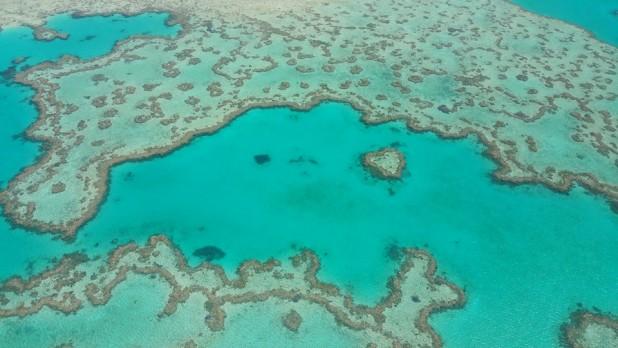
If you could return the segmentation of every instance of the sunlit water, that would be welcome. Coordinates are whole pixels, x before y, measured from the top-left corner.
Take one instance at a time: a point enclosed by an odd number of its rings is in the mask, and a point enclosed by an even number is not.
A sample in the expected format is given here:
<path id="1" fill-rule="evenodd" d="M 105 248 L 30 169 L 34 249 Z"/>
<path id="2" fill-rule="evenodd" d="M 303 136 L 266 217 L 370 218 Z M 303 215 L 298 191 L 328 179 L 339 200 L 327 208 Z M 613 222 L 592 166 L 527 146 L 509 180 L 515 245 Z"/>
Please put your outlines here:
<path id="1" fill-rule="evenodd" d="M 359 121 L 360 115 L 346 104 L 325 103 L 303 113 L 283 108 L 258 109 L 249 112 L 213 136 L 201 137 L 170 155 L 146 161 L 122 164 L 112 169 L 109 194 L 96 217 L 80 230 L 73 245 L 11 227 L 5 220 L 0 220 L 0 278 L 39 271 L 67 252 L 81 250 L 92 255 L 105 254 L 116 245 L 132 240 L 143 243 L 150 234 L 165 233 L 182 249 L 193 265 L 201 261 L 191 253 L 202 246 L 216 246 L 226 253 L 218 262 L 230 271 L 247 258 L 287 257 L 303 246 L 315 250 L 324 262 L 319 276 L 334 283 L 366 303 L 376 302 L 386 291 L 385 284 L 395 265 L 386 252 L 391 245 L 425 247 L 436 257 L 441 273 L 466 291 L 468 302 L 463 309 L 435 315 L 431 321 L 450 347 L 557 347 L 559 327 L 578 303 L 618 313 L 615 285 L 618 281 L 618 245 L 618 215 L 612 213 L 604 201 L 577 188 L 566 196 L 536 185 L 512 186 L 495 182 L 490 176 L 496 165 L 482 155 L 484 148 L 473 138 L 455 141 L 441 139 L 432 134 L 411 133 L 398 123 L 367 127 Z M 139 33 L 174 36 L 178 29 L 164 26 L 164 14 L 147 14 L 135 17 L 92 17 L 78 20 L 64 14 L 50 21 L 50 26 L 71 34 L 68 40 L 34 41 L 30 29 L 14 29 L 0 32 L 0 45 L 20 43 L 14 51 L 0 53 L 0 70 L 6 70 L 15 56 L 31 56 L 23 64 L 33 64 L 68 53 L 87 59 L 110 51 L 115 41 Z M 38 146 L 18 136 L 36 116 L 30 89 L 4 81 L 0 95 L 1 116 L 0 145 L 4 150 L 0 171 L 2 185 L 39 154 Z M 408 164 L 404 178 L 398 182 L 384 182 L 371 177 L 359 163 L 362 153 L 391 145 L 396 146 L 406 155 Z M 268 154 L 270 161 L 258 165 L 254 156 Z M 48 323 L 46 328 L 53 331 L 56 324 Z M 102 35 L 99 27 L 111 28 Z M 101 311 L 118 311 L 115 306 Z"/>

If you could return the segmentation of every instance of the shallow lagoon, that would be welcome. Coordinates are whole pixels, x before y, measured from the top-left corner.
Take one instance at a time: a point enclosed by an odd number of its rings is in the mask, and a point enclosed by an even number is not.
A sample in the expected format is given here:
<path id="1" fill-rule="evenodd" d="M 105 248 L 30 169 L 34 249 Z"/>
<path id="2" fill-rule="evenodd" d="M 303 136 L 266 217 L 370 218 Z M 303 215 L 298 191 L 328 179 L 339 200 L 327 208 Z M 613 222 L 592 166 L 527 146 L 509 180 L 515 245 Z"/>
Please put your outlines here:
<path id="1" fill-rule="evenodd" d="M 323 259 L 322 278 L 337 283 L 365 302 L 373 302 L 384 294 L 386 281 L 395 263 L 387 256 L 390 245 L 427 247 L 449 279 L 466 289 L 470 300 L 464 309 L 437 315 L 432 321 L 450 346 L 522 346 L 549 347 L 557 345 L 558 328 L 578 302 L 612 311 L 618 310 L 618 301 L 613 294 L 618 269 L 605 266 L 618 263 L 618 215 L 612 213 L 603 200 L 578 189 L 565 196 L 536 185 L 514 186 L 494 182 L 489 174 L 496 166 L 482 155 L 483 148 L 472 139 L 446 141 L 431 134 L 415 134 L 396 124 L 368 127 L 359 122 L 359 114 L 345 104 L 327 103 L 306 112 L 295 112 L 285 108 L 252 110 L 215 135 L 202 137 L 167 157 L 119 165 L 112 170 L 110 192 L 98 215 L 79 232 L 76 243 L 61 248 L 82 249 L 92 254 L 105 253 L 115 244 L 135 240 L 143 243 L 150 234 L 167 233 L 187 255 L 206 245 L 217 246 L 227 254 L 219 262 L 231 271 L 245 258 L 282 257 L 294 252 L 294 248 L 307 247 L 316 250 Z M 393 143 L 407 155 L 408 168 L 402 181 L 391 183 L 373 179 L 360 164 L 360 154 Z M 271 161 L 260 165 L 253 159 L 256 154 L 269 154 Z M 190 261 L 196 265 L 200 260 L 189 255 Z M 49 256 L 60 253 L 52 247 Z M 39 250 L 33 257 L 45 254 Z"/>
<path id="2" fill-rule="evenodd" d="M 412 134 L 397 124 L 369 128 L 358 122 L 359 114 L 343 104 L 324 104 L 306 113 L 280 109 L 253 110 L 213 137 L 202 137 L 170 156 L 154 160 L 120 165 L 113 170 L 109 195 L 98 216 L 81 231 L 77 244 L 134 239 L 143 242 L 151 233 L 164 232 L 188 255 L 203 245 L 215 245 L 227 253 L 219 262 L 232 271 L 243 259 L 287 256 L 295 246 L 315 249 L 323 259 L 322 277 L 342 286 L 367 303 L 380 299 L 394 264 L 386 253 L 391 245 L 425 246 L 436 256 L 440 268 L 453 281 L 466 288 L 470 301 L 464 310 L 444 313 L 434 321 L 447 341 L 456 346 L 520 346 L 531 343 L 538 347 L 556 344 L 558 328 L 577 303 L 618 311 L 618 300 L 612 294 L 618 270 L 605 266 L 618 262 L 618 215 L 612 213 L 602 200 L 577 189 L 570 195 L 557 194 L 540 186 L 512 186 L 494 183 L 489 174 L 495 166 L 480 154 L 484 149 L 472 139 L 448 142 L 430 134 Z M 406 155 L 409 167 L 402 182 L 388 183 L 374 179 L 359 165 L 361 153 L 395 143 Z M 269 154 L 271 161 L 260 166 L 254 159 L 255 154 Z"/>
<path id="3" fill-rule="evenodd" d="M 148 161 L 123 164 L 112 169 L 110 193 L 97 216 L 81 230 L 72 245 L 20 230 L 11 230 L 5 220 L 0 221 L 1 277 L 44 269 L 50 260 L 70 251 L 82 250 L 92 254 L 105 254 L 117 244 L 132 240 L 144 242 L 148 235 L 161 232 L 170 235 L 196 265 L 200 259 L 191 255 L 196 248 L 213 245 L 227 253 L 219 262 L 231 271 L 245 258 L 283 257 L 304 246 L 316 250 L 323 259 L 322 278 L 336 283 L 365 302 L 373 302 L 385 293 L 385 280 L 395 265 L 386 252 L 393 245 L 426 247 L 437 259 L 439 267 L 451 281 L 466 289 L 469 298 L 466 308 L 437 315 L 431 321 L 450 347 L 557 347 L 558 327 L 578 303 L 618 313 L 618 301 L 612 292 L 618 279 L 618 270 L 612 267 L 618 260 L 618 215 L 612 213 L 601 198 L 591 196 L 578 188 L 566 196 L 535 185 L 513 186 L 494 182 L 489 175 L 496 165 L 482 155 L 484 148 L 473 139 L 447 141 L 430 134 L 411 133 L 397 123 L 368 128 L 359 121 L 359 114 L 344 104 L 326 103 L 304 113 L 283 108 L 253 110 L 214 136 L 201 137 L 169 156 Z M 34 108 L 26 102 L 32 92 L 13 84 L 4 102 L 22 111 L 7 113 L 11 130 L 4 127 L 0 139 L 13 157 L 0 168 L 0 180 L 7 180 L 38 154 L 36 145 L 15 137 L 35 116 Z M 375 180 L 360 165 L 360 154 L 395 143 L 407 156 L 408 168 L 402 181 L 392 183 Z M 83 54 L 83 58 L 107 52 L 115 40 L 111 39 L 97 53 Z M 271 160 L 260 165 L 253 157 L 267 153 Z M 58 57 L 59 52 L 39 58 L 43 60 Z M 161 14 L 156 24 L 163 28 Z M 86 45 L 74 42 L 74 48 Z M 51 43 L 31 41 L 43 45 Z"/>

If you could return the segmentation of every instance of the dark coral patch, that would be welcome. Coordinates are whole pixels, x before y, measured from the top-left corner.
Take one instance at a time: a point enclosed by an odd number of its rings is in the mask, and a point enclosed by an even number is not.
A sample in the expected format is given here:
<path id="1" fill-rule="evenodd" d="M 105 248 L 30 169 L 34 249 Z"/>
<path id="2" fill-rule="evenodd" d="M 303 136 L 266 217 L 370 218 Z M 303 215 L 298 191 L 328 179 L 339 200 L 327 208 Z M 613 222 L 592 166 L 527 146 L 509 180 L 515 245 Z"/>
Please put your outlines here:
<path id="1" fill-rule="evenodd" d="M 282 318 L 282 322 L 285 327 L 289 330 L 293 332 L 298 332 L 298 330 L 301 325 L 303 320 L 299 313 L 295 310 L 291 310 Z"/>
<path id="2" fill-rule="evenodd" d="M 254 159 L 257 164 L 260 165 L 270 162 L 271 159 L 269 155 L 267 154 L 259 154 L 254 156 Z"/>
<path id="3" fill-rule="evenodd" d="M 207 246 L 200 248 L 196 249 L 193 253 L 193 255 L 201 258 L 206 261 L 210 262 L 211 261 L 220 259 L 224 257 L 225 256 L 225 252 L 218 248 L 214 246 Z"/>
<path id="4" fill-rule="evenodd" d="M 386 247 L 386 254 L 389 259 L 395 261 L 400 261 L 403 257 L 403 249 L 396 244 L 392 243 Z"/>
<path id="5" fill-rule="evenodd" d="M 132 181 L 134 178 L 134 173 L 130 171 L 128 172 L 127 173 L 123 175 L 123 180 L 126 181 Z"/>

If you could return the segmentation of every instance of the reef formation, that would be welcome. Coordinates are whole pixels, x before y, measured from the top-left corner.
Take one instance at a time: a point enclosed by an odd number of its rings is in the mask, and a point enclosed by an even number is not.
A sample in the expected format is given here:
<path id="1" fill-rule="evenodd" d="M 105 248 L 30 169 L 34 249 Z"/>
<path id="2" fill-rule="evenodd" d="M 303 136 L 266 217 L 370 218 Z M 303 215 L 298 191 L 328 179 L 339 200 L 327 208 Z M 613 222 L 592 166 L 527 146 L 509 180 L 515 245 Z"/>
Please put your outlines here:
<path id="1" fill-rule="evenodd" d="M 281 309 L 282 325 L 294 332 L 301 326 L 303 317 L 311 317 L 320 311 L 332 316 L 337 325 L 368 347 L 441 347 L 440 337 L 428 326 L 427 319 L 434 312 L 462 305 L 465 300 L 463 291 L 435 276 L 436 264 L 428 253 L 415 249 L 403 249 L 404 257 L 400 267 L 388 284 L 389 294 L 373 307 L 355 304 L 353 299 L 332 285 L 321 282 L 315 277 L 321 265 L 313 252 L 306 250 L 286 261 L 270 260 L 266 262 L 247 261 L 238 268 L 236 278 L 230 279 L 220 267 L 207 263 L 191 269 L 182 255 L 165 236 L 153 236 L 144 248 L 134 244 L 122 245 L 108 255 L 107 259 L 89 259 L 81 254 L 66 255 L 54 268 L 26 280 L 16 277 L 8 280 L 0 286 L 0 317 L 25 317 L 35 315 L 45 307 L 68 314 L 77 312 L 86 307 L 106 305 L 118 284 L 136 277 L 148 277 L 169 286 L 169 297 L 159 316 L 172 316 L 191 296 L 198 296 L 203 300 L 205 336 L 185 338 L 197 344 L 213 335 L 225 335 L 225 323 L 249 303 L 265 303 Z"/>
<path id="2" fill-rule="evenodd" d="M 599 348 L 618 347 L 618 320 L 607 315 L 595 313 L 585 310 L 580 310 L 575 312 L 571 315 L 570 322 L 563 326 L 563 341 L 568 348 Z"/>
<path id="3" fill-rule="evenodd" d="M 241 8 L 242 2 L 224 8 L 218 0 L 206 6 L 188 1 L 177 8 L 157 2 L 105 3 L 76 3 L 68 0 L 29 7 L 29 1 L 8 5 L 0 16 L 0 24 L 29 23 L 21 14 L 72 9 L 82 14 L 115 11 L 130 13 L 146 9 L 170 10 L 185 29 L 176 39 L 135 38 L 119 43 L 111 54 L 86 62 L 67 56 L 59 62 L 39 65 L 16 76 L 19 82 L 34 87 L 41 117 L 27 132 L 29 137 L 46 143 L 47 154 L 12 180 L 0 197 L 5 213 L 14 223 L 72 238 L 79 227 L 94 215 L 105 194 L 110 166 L 121 162 L 169 152 L 199 134 L 212 134 L 249 108 L 279 105 L 304 109 L 324 100 L 345 100 L 363 113 L 363 121 L 369 124 L 400 120 L 416 131 L 433 131 L 445 137 L 477 136 L 488 148 L 487 154 L 500 164 L 494 177 L 510 182 L 540 182 L 560 191 L 567 191 L 575 182 L 605 196 L 616 205 L 618 198 L 617 66 L 618 49 L 598 41 L 577 27 L 529 13 L 503 1 L 336 1 L 328 3 L 288 1 L 261 3 Z"/>
<path id="4" fill-rule="evenodd" d="M 378 151 L 369 152 L 363 155 L 362 161 L 364 166 L 373 174 L 379 178 L 386 179 L 400 179 L 406 162 L 403 154 L 395 148 L 385 148 Z"/>

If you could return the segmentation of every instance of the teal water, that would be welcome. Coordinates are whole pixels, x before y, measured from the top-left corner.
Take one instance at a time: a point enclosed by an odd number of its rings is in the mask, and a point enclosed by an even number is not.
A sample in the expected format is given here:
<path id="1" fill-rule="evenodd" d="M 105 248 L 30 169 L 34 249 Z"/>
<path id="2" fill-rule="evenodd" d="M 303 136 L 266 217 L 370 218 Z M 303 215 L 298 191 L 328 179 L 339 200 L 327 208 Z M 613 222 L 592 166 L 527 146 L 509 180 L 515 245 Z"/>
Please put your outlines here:
<path id="1" fill-rule="evenodd" d="M 384 293 L 386 280 L 394 266 L 385 253 L 391 244 L 428 247 L 450 279 L 466 289 L 470 300 L 465 310 L 443 314 L 433 321 L 452 347 L 556 347 L 559 326 L 578 302 L 617 312 L 618 300 L 614 295 L 618 269 L 607 266 L 618 263 L 618 216 L 610 211 L 605 202 L 578 189 L 569 195 L 561 195 L 539 186 L 512 186 L 496 184 L 489 175 L 495 165 L 481 155 L 484 148 L 473 139 L 446 141 L 431 134 L 414 134 L 395 124 L 368 128 L 358 122 L 359 115 L 346 104 L 324 104 L 307 113 L 278 109 L 253 110 L 214 136 L 200 138 L 169 156 L 150 161 L 122 164 L 112 171 L 110 193 L 97 218 L 83 228 L 76 244 L 90 250 L 91 243 L 106 243 L 132 239 L 144 242 L 151 233 L 166 232 L 187 255 L 203 245 L 215 245 L 227 253 L 219 262 L 232 271 L 243 259 L 287 256 L 295 246 L 315 249 L 323 259 L 322 278 L 339 284 L 365 302 L 375 301 Z M 370 178 L 359 162 L 361 153 L 395 143 L 408 156 L 408 172 L 402 182 L 391 184 Z M 259 166 L 252 157 L 257 154 L 269 154 L 271 162 Z M 290 163 L 301 156 L 306 162 Z"/>
<path id="2" fill-rule="evenodd" d="M 593 34 L 599 39 L 613 45 L 618 45 L 618 1 L 614 0 L 510 0 L 514 3 L 529 11 L 562 20 L 579 26 L 587 30 Z"/>
<path id="3" fill-rule="evenodd" d="M 326 103 L 304 113 L 282 108 L 252 110 L 215 135 L 202 137 L 166 157 L 119 165 L 112 170 L 110 192 L 97 217 L 80 230 L 76 242 L 68 244 L 19 229 L 12 230 L 6 221 L 0 218 L 0 278 L 39 271 L 66 252 L 81 250 L 93 255 L 106 253 L 115 245 L 131 240 L 142 242 L 153 233 L 167 233 L 195 264 L 201 260 L 190 255 L 196 248 L 215 245 L 227 254 L 217 262 L 231 270 L 246 258 L 284 257 L 301 247 L 314 248 L 323 259 L 322 278 L 335 283 L 367 303 L 376 301 L 386 290 L 385 283 L 396 265 L 386 256 L 389 245 L 426 247 L 437 259 L 441 271 L 454 283 L 465 288 L 469 299 L 465 309 L 438 314 L 431 320 L 449 347 L 556 347 L 559 327 L 578 303 L 618 313 L 615 285 L 618 281 L 618 244 L 618 215 L 612 213 L 603 200 L 577 188 L 565 196 L 536 185 L 509 186 L 492 181 L 490 174 L 496 166 L 481 154 L 485 149 L 473 139 L 443 140 L 431 134 L 411 133 L 397 123 L 368 128 L 358 121 L 359 115 L 346 104 Z M 18 136 L 36 116 L 29 90 L 22 86 L 1 84 L 3 113 L 0 143 L 9 160 L 0 162 L 0 180 L 5 181 L 38 156 L 38 147 Z M 59 17 L 70 37 L 67 41 L 37 42 L 29 34 L 20 41 L 30 41 L 33 56 L 24 64 L 51 59 L 67 52 L 85 58 L 108 52 L 114 41 L 139 32 L 170 35 L 176 32 L 163 25 L 164 15 L 150 14 L 151 21 L 145 20 L 143 30 L 128 24 L 134 31 L 118 29 L 116 38 L 101 39 L 97 49 L 83 47 L 98 42 L 96 38 L 84 41 L 78 39 L 90 20 Z M 404 180 L 392 184 L 373 179 L 360 165 L 360 154 L 394 143 L 406 154 L 409 164 Z M 58 42 L 69 46 L 49 54 L 41 47 Z M 116 21 L 104 22 L 104 18 L 131 22 L 131 17 L 93 17 L 109 25 L 121 25 Z M 259 166 L 253 158 L 258 154 L 269 154 L 271 161 Z M 20 54 L 0 53 L 5 63 Z M 3 37 L 11 32 L 0 32 L 0 47 L 4 47 Z"/>
<path id="4" fill-rule="evenodd" d="M 438 315 L 432 320 L 449 347 L 557 347 L 558 328 L 578 302 L 610 311 L 618 311 L 618 299 L 614 295 L 618 269 L 607 266 L 618 263 L 618 215 L 612 213 L 603 200 L 576 189 L 566 196 L 535 185 L 512 186 L 494 183 L 489 174 L 496 166 L 482 155 L 483 148 L 473 139 L 447 141 L 430 134 L 411 133 L 398 124 L 367 127 L 358 121 L 360 115 L 345 104 L 326 103 L 306 112 L 294 112 L 286 108 L 252 110 L 215 135 L 202 137 L 166 157 L 119 165 L 112 170 L 110 192 L 97 217 L 81 230 L 75 243 L 62 249 L 84 250 L 92 254 L 105 253 L 115 244 L 133 240 L 143 243 L 153 233 L 166 233 L 188 255 L 201 246 L 215 245 L 227 253 L 219 262 L 230 270 L 247 258 L 285 257 L 301 246 L 316 250 L 323 260 L 322 278 L 340 285 L 366 303 L 375 301 L 386 291 L 385 284 L 395 265 L 386 255 L 389 245 L 426 247 L 437 259 L 448 278 L 466 289 L 470 301 L 464 309 Z M 363 152 L 394 143 L 407 155 L 409 166 L 404 180 L 397 183 L 380 182 L 367 174 L 358 161 Z M 60 255 L 53 247 L 31 254 L 35 257 Z M 271 161 L 259 166 L 253 158 L 258 154 L 269 154 Z M 193 265 L 201 260 L 190 256 Z"/>

